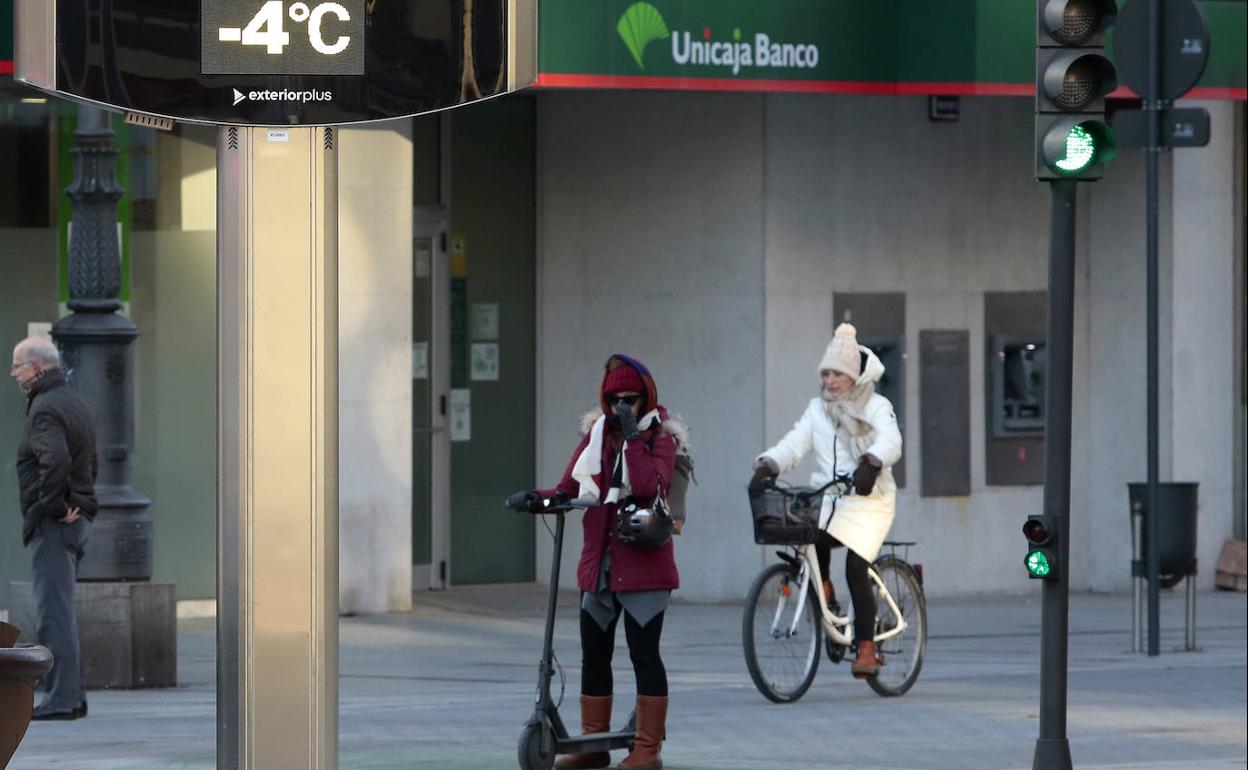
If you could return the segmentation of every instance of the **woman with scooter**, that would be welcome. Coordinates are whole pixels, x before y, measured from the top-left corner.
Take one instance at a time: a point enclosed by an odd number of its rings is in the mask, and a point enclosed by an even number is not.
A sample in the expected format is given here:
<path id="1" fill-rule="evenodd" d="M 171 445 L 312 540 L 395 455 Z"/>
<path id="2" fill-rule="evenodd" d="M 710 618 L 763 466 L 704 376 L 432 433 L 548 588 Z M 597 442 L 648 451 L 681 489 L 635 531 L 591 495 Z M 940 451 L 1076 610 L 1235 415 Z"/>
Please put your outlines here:
<path id="1" fill-rule="evenodd" d="M 606 733 L 610 728 L 613 694 L 612 661 L 617 623 L 622 614 L 637 687 L 635 746 L 619 766 L 628 770 L 659 770 L 668 703 L 668 683 L 660 651 L 661 632 L 670 594 L 679 582 L 668 518 L 666 528 L 649 525 L 661 518 L 648 513 L 665 499 L 673 473 L 678 445 L 684 442 L 685 428 L 659 405 L 654 378 L 640 361 L 617 353 L 608 359 L 599 392 L 600 407 L 582 418 L 582 438 L 556 488 L 515 493 L 507 502 L 510 508 L 538 512 L 547 501 L 593 497 L 600 505 L 586 509 L 583 520 L 584 543 L 576 574 L 582 595 L 580 622 L 582 653 L 581 713 L 583 733 Z M 560 770 L 608 767 L 611 759 L 607 750 L 562 755 L 554 766 Z"/>

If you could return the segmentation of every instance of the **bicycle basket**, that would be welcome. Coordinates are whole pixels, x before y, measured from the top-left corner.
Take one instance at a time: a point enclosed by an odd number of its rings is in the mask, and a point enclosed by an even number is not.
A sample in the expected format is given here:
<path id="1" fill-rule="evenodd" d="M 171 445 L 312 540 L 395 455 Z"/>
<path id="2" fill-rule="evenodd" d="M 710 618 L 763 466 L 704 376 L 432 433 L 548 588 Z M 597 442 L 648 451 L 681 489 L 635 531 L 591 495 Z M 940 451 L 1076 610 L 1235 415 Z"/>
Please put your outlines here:
<path id="1" fill-rule="evenodd" d="M 815 504 L 818 500 L 806 495 L 794 495 L 772 487 L 750 488 L 749 493 L 756 543 L 774 545 L 796 545 L 809 544 L 815 541 L 818 530 L 819 507 Z"/>

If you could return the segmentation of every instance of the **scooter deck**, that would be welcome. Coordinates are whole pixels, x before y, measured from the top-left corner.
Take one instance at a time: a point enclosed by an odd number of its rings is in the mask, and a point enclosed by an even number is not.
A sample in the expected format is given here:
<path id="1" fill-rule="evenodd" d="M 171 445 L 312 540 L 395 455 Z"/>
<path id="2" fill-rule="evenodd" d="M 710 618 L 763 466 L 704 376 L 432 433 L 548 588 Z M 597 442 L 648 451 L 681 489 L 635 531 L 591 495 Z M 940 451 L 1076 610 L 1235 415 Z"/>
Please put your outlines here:
<path id="1" fill-rule="evenodd" d="M 628 748 L 633 741 L 635 736 L 633 731 L 613 732 L 587 734 L 557 740 L 557 753 L 561 754 L 574 753 L 589 753 Z"/>

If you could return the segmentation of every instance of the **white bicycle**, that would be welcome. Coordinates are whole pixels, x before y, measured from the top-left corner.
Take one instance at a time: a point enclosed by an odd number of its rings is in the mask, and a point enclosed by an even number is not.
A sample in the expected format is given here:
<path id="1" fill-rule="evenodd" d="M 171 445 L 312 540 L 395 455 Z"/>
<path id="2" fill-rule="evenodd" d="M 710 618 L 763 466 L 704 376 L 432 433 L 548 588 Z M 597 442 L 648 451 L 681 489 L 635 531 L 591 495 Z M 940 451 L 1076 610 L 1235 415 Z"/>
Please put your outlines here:
<path id="1" fill-rule="evenodd" d="M 788 551 L 776 551 L 782 562 L 767 566 L 754 581 L 747 598 L 743 618 L 743 649 L 748 669 L 755 686 L 766 698 L 779 703 L 795 702 L 809 689 L 817 672 L 822 646 L 833 663 L 839 663 L 847 652 L 856 653 L 852 615 L 834 614 L 823 594 L 823 580 L 814 546 L 822 500 L 826 493 L 838 498 L 852 490 L 852 480 L 844 474 L 821 488 L 795 487 L 769 480 L 749 489 L 756 543 L 788 546 Z M 884 541 L 885 550 L 868 571 L 876 598 L 875 641 L 883 663 L 879 674 L 865 681 L 880 696 L 901 696 L 913 686 L 921 670 L 927 639 L 926 607 L 920 572 L 904 559 L 913 542 Z"/>

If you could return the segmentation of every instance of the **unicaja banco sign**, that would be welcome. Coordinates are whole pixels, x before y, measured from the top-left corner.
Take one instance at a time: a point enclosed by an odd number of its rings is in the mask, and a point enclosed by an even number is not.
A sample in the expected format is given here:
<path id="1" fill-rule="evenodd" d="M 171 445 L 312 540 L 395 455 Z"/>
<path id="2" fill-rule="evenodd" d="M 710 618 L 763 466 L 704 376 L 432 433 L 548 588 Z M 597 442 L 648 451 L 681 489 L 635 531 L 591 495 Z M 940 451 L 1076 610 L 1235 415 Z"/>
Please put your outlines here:
<path id="1" fill-rule="evenodd" d="M 924 95 L 982 95 L 1034 97 L 1035 4 L 1029 0 L 964 0 L 959 2 L 814 0 L 539 0 L 538 87 Z M 1202 2 L 1212 33 L 1209 64 L 1200 85 L 1209 87 L 1200 98 L 1244 99 L 1248 3 Z"/>
<path id="2" fill-rule="evenodd" d="M 616 28 L 620 38 L 640 70 L 645 71 L 645 55 L 652 42 L 655 49 L 669 49 L 671 60 L 675 65 L 725 68 L 737 76 L 742 70 L 779 69 L 790 70 L 815 68 L 819 62 L 819 46 L 808 42 L 795 43 L 775 40 L 766 32 L 743 33 L 741 27 L 735 27 L 723 38 L 718 37 L 709 25 L 697 30 L 670 29 L 662 14 L 654 5 L 643 1 L 630 5 L 620 17 Z"/>

